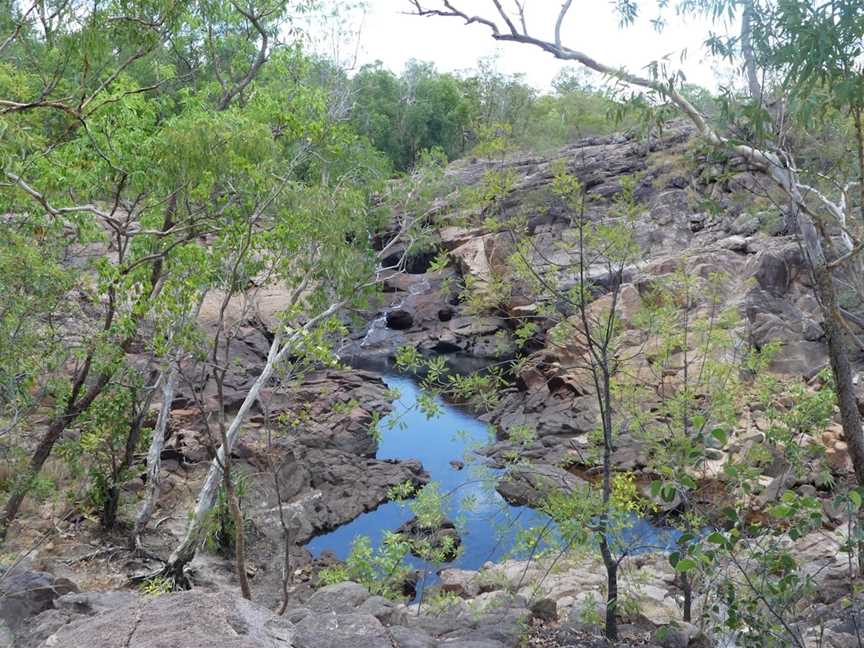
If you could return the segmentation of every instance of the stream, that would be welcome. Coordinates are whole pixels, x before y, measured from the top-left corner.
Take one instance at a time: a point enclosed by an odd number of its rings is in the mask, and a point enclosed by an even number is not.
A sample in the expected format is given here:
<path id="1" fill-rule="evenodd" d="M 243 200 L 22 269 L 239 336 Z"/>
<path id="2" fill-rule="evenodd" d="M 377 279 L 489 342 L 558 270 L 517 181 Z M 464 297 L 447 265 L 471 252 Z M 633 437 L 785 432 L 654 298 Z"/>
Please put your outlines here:
<path id="1" fill-rule="evenodd" d="M 475 467 L 479 462 L 466 455 L 489 442 L 489 430 L 486 424 L 459 407 L 439 400 L 439 415 L 430 419 L 416 405 L 421 390 L 411 377 L 385 373 L 382 377 L 390 389 L 398 390 L 399 398 L 393 403 L 393 411 L 379 423 L 380 436 L 377 457 L 381 459 L 419 459 L 442 494 L 453 493 L 446 501 L 445 515 L 456 523 L 462 540 L 460 555 L 447 566 L 478 571 L 486 561 L 497 561 L 510 556 L 519 530 L 546 525 L 549 517 L 528 507 L 510 505 L 494 490 L 492 476 L 501 472 Z M 374 547 L 378 547 L 385 531 L 393 531 L 414 516 L 407 503 L 388 502 L 325 534 L 313 538 L 306 546 L 315 557 L 327 549 L 343 560 L 349 555 L 355 536 L 368 535 Z M 635 519 L 633 526 L 622 534 L 629 544 L 664 550 L 674 545 L 678 533 L 669 529 L 654 526 L 650 521 Z M 419 558 L 409 556 L 409 563 L 422 570 L 425 565 Z M 450 463 L 455 460 L 466 463 L 460 471 Z M 424 579 L 426 587 L 434 582 L 435 576 L 431 574 Z M 467 496 L 471 501 L 470 508 L 461 506 Z"/>

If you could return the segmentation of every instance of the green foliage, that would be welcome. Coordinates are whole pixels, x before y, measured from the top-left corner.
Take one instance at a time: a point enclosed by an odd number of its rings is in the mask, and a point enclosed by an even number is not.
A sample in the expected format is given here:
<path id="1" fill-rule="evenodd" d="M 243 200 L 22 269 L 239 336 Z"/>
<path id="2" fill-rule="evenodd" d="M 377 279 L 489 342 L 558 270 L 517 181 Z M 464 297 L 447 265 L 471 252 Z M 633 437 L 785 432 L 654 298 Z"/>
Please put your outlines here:
<path id="1" fill-rule="evenodd" d="M 370 539 L 366 536 L 355 537 L 350 554 L 343 564 L 323 569 L 319 574 L 319 584 L 327 585 L 348 581 L 352 581 L 364 585 L 372 593 L 396 600 L 402 598 L 402 586 L 411 569 L 405 561 L 411 547 L 400 535 L 385 531 L 379 550 L 373 550 Z"/>
<path id="2" fill-rule="evenodd" d="M 235 521 L 230 509 L 230 506 L 223 481 L 218 492 L 215 505 L 208 515 L 203 531 L 204 545 L 209 551 L 220 552 L 227 557 L 232 556 L 235 549 L 236 537 L 236 530 Z M 247 477 L 235 470 L 232 475 L 234 481 L 233 486 L 244 527 L 244 534 L 248 532 L 251 521 L 246 518 L 243 507 L 247 486 Z"/>
<path id="3" fill-rule="evenodd" d="M 87 509 L 101 515 L 105 524 L 113 523 L 114 513 L 121 483 L 130 477 L 130 466 L 125 465 L 128 439 L 140 405 L 139 401 L 144 397 L 140 376 L 133 372 L 127 372 L 125 376 L 128 385 L 114 388 L 102 393 L 80 418 L 80 433 L 77 437 L 62 443 L 57 452 L 64 459 L 72 474 L 81 477 L 86 475 L 86 487 L 81 504 Z M 140 435 L 138 447 L 133 447 L 132 452 L 141 451 L 146 435 Z"/>
<path id="4" fill-rule="evenodd" d="M 440 590 L 436 590 L 432 595 L 427 597 L 424 601 L 425 610 L 428 614 L 437 615 L 443 614 L 458 604 L 462 600 L 457 593 Z"/>
<path id="5" fill-rule="evenodd" d="M 142 594 L 147 597 L 152 597 L 161 596 L 172 592 L 174 588 L 174 581 L 170 578 L 162 576 L 154 576 L 144 581 L 139 585 L 139 589 Z"/>
<path id="6" fill-rule="evenodd" d="M 423 150 L 439 149 L 451 160 L 468 154 L 495 157 L 503 151 L 501 147 L 543 150 L 566 144 L 579 137 L 608 134 L 618 129 L 636 126 L 636 120 L 628 112 L 620 110 L 612 92 L 579 77 L 571 72 L 560 75 L 554 84 L 554 93 L 540 94 L 519 75 L 507 75 L 500 71 L 494 59 L 482 59 L 476 69 L 460 75 L 437 72 L 432 64 L 411 60 L 400 75 L 385 69 L 380 62 L 364 66 L 350 81 L 350 90 L 355 100 L 350 119 L 355 128 L 386 156 L 396 171 L 410 171 Z"/>
<path id="7" fill-rule="evenodd" d="M 0 272 L 0 427 L 17 463 L 23 436 L 33 436 L 35 405 L 44 397 L 53 399 L 56 420 L 71 428 L 81 416 L 82 436 L 65 450 L 91 477 L 90 503 L 97 507 L 122 478 L 123 468 L 115 460 L 129 437 L 131 408 L 125 421 L 109 421 L 107 400 L 117 398 L 116 381 L 142 381 L 125 368 L 125 356 L 132 351 L 163 366 L 179 349 L 200 354 L 202 341 L 192 314 L 207 292 L 238 294 L 259 286 L 278 284 L 295 296 L 278 316 L 289 332 L 334 302 L 365 303 L 374 289 L 368 280 L 377 265 L 371 242 L 384 225 L 385 210 L 371 203 L 380 200 L 390 170 L 387 160 L 355 132 L 326 86 L 313 76 L 314 60 L 275 36 L 299 33 L 287 25 L 315 8 L 313 2 L 287 3 L 275 0 L 255 4 L 256 19 L 232 2 L 189 4 L 159 1 L 140 3 L 61 3 L 48 23 L 34 11 L 20 15 L 20 30 L 10 23 L 0 56 L 0 157 L 2 165 Z M 345 330 L 331 318 L 303 337 L 293 357 L 300 363 L 333 366 L 332 344 Z M 16 465 L 9 489 L 24 492 L 37 482 L 37 476 Z"/>

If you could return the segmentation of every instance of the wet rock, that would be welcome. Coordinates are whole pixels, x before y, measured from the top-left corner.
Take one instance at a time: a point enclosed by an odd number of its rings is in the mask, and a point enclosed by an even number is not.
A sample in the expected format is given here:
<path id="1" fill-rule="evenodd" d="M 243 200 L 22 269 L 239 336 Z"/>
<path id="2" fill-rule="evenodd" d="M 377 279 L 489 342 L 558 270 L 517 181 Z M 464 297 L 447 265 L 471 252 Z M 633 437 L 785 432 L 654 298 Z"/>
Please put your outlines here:
<path id="1" fill-rule="evenodd" d="M 388 312 L 386 315 L 386 324 L 388 328 L 395 330 L 406 330 L 411 328 L 414 322 L 412 314 L 405 310 L 397 309 Z"/>

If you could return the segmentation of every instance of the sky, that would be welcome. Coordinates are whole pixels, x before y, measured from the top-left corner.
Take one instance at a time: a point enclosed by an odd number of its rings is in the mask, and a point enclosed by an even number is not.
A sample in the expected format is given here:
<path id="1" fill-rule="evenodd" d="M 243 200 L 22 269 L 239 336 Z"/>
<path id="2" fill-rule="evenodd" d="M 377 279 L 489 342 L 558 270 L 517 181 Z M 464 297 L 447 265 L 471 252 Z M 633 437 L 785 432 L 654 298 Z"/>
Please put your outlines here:
<path id="1" fill-rule="evenodd" d="M 511 74 L 524 74 L 527 81 L 540 90 L 549 90 L 552 79 L 566 64 L 539 50 L 523 44 L 494 42 L 484 26 L 466 25 L 460 19 L 406 15 L 410 8 L 409 0 L 366 0 L 366 10 L 352 14 L 352 33 L 325 37 L 326 46 L 346 64 L 356 63 L 356 67 L 379 60 L 389 69 L 399 73 L 409 59 L 432 61 L 440 71 L 460 71 L 475 67 L 479 59 L 497 55 L 499 70 Z M 647 13 L 632 26 L 621 29 L 610 0 L 576 0 L 562 29 L 562 42 L 603 62 L 638 72 L 649 62 L 668 56 L 670 65 L 684 73 L 688 81 L 716 90 L 718 79 L 728 81 L 729 70 L 716 68 L 706 57 L 703 42 L 710 30 L 725 30 L 725 25 L 712 25 L 706 20 L 691 18 L 684 20 L 667 11 L 667 24 L 660 34 L 655 30 L 649 19 L 656 17 L 656 3 L 641 2 Z M 526 13 L 529 30 L 545 38 L 551 38 L 560 0 L 526 0 Z M 461 0 L 461 7 L 478 12 L 493 8 L 490 0 Z M 425 0 L 430 8 L 440 0 Z M 681 61 L 681 53 L 686 53 L 685 61 Z"/>

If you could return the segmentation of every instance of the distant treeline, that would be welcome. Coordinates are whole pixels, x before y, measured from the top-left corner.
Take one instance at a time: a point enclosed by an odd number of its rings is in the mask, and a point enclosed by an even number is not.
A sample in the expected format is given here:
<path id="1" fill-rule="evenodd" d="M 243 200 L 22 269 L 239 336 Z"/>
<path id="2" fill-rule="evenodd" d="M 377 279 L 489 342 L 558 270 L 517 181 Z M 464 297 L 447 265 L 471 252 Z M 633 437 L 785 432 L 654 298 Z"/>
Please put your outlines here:
<path id="1" fill-rule="evenodd" d="M 357 132 L 367 137 L 374 147 L 386 155 L 395 171 L 406 171 L 413 166 L 421 151 L 436 148 L 440 149 L 452 160 L 468 153 L 486 130 L 499 128 L 506 129 L 512 142 L 521 148 L 540 150 L 563 145 L 577 137 L 605 134 L 633 123 L 633 117 L 622 112 L 610 89 L 588 77 L 566 69 L 556 77 L 549 92 L 540 92 L 525 81 L 523 76 L 506 74 L 497 69 L 492 60 L 482 60 L 476 69 L 458 73 L 438 72 L 432 63 L 411 60 L 400 75 L 388 70 L 380 62 L 364 66 L 351 77 L 321 61 L 313 66 L 321 76 L 320 81 L 329 85 L 349 103 L 347 113 Z"/>

